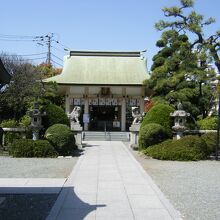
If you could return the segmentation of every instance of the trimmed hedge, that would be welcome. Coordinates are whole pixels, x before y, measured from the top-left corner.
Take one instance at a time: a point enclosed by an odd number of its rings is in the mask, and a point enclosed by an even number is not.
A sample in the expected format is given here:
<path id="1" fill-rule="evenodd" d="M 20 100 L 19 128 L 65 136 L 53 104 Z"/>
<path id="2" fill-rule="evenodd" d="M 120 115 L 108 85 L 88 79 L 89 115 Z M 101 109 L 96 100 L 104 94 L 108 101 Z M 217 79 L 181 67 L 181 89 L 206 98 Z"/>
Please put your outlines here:
<path id="1" fill-rule="evenodd" d="M 207 146 L 204 140 L 198 136 L 194 136 L 190 135 L 182 138 L 178 140 L 168 140 L 156 145 L 151 146 L 143 151 L 145 154 L 154 158 L 162 160 L 167 160 L 188 161 L 195 161 L 205 159 L 207 158 L 208 154 Z"/>
<path id="2" fill-rule="evenodd" d="M 215 153 L 215 151 L 217 143 L 217 133 L 205 133 L 207 134 L 203 134 L 201 137 L 205 142 L 207 146 L 208 153 L 210 154 Z"/>
<path id="3" fill-rule="evenodd" d="M 13 128 L 18 127 L 18 123 L 13 119 L 9 119 L 7 120 L 3 120 L 0 125 L 0 127 L 7 128 Z"/>
<path id="4" fill-rule="evenodd" d="M 73 150 L 76 149 L 75 140 L 74 134 L 73 133 L 67 125 L 61 124 L 55 124 L 47 129 L 45 135 L 45 136 L 49 142 L 53 145 L 57 152 L 61 155 L 68 155 L 72 154 Z"/>
<path id="5" fill-rule="evenodd" d="M 201 130 L 217 130 L 218 122 L 218 118 L 216 117 L 208 117 L 204 119 L 202 119 L 198 121 L 197 122 Z"/>
<path id="6" fill-rule="evenodd" d="M 55 150 L 53 146 L 46 140 L 36 140 L 38 141 L 34 141 L 34 147 L 33 149 L 34 157 L 57 157 L 58 155 L 58 154 Z"/>
<path id="7" fill-rule="evenodd" d="M 47 106 L 43 108 L 43 111 L 45 111 L 47 115 L 43 117 L 43 125 L 45 129 L 46 129 L 51 126 L 55 124 L 61 124 L 70 125 L 69 120 L 63 109 L 61 107 L 54 104 L 48 104 Z"/>
<path id="8" fill-rule="evenodd" d="M 157 144 L 163 141 L 168 138 L 168 134 L 165 129 L 164 127 L 159 124 L 154 123 L 150 123 L 140 128 L 139 137 L 139 147 L 142 148 L 146 148 L 152 145 Z"/>
<path id="9" fill-rule="evenodd" d="M 13 156 L 14 157 L 57 157 L 58 155 L 53 146 L 46 140 L 39 140 L 35 141 L 31 139 L 18 139 L 13 141 L 9 148 L 9 154 Z"/>
<path id="10" fill-rule="evenodd" d="M 169 114 L 175 111 L 175 109 L 168 105 L 164 104 L 157 104 L 156 106 L 152 107 L 149 111 L 145 116 L 141 125 L 141 127 L 143 127 L 148 124 L 153 123 L 159 124 L 164 127 L 168 135 L 171 137 L 172 133 L 173 120 L 172 119 Z"/>

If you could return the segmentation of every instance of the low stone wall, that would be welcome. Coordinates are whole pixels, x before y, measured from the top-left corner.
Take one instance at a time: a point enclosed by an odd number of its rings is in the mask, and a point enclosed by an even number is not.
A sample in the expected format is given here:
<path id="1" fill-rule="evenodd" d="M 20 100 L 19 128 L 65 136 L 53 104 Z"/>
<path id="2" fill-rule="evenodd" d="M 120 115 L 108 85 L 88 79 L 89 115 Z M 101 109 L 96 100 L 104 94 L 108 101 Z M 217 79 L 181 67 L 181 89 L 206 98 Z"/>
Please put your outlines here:
<path id="1" fill-rule="evenodd" d="M 5 133 L 8 132 L 23 133 L 27 131 L 27 129 L 25 128 L 2 128 L 4 132 L 3 131 L 2 138 L 0 138 L 1 141 L 0 146 L 5 146 L 5 140 L 4 142 L 5 137 Z"/>
<path id="2" fill-rule="evenodd" d="M 212 133 L 217 133 L 217 130 L 187 130 L 183 133 L 186 134 L 200 134 L 203 135 L 201 134 Z"/>

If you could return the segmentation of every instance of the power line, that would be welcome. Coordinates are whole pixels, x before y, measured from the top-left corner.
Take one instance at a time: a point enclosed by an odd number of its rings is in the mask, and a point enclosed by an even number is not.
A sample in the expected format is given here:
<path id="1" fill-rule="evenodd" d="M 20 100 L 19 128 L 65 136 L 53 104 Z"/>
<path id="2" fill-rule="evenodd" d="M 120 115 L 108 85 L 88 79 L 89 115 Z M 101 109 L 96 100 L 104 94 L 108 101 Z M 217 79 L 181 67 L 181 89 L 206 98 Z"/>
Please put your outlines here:
<path id="1" fill-rule="evenodd" d="M 19 39 L 1 39 L 0 37 L 0 41 L 9 41 L 22 42 L 32 42 L 35 40 L 25 39 L 27 40 Z"/>
<path id="2" fill-rule="evenodd" d="M 55 42 L 58 44 L 59 44 L 65 48 L 63 49 L 69 49 L 69 47 L 67 47 L 67 46 L 63 44 L 58 41 Z"/>
<path id="3" fill-rule="evenodd" d="M 34 60 L 45 59 L 47 57 L 39 57 L 41 58 L 37 58 L 25 59 L 26 60 Z"/>
<path id="4" fill-rule="evenodd" d="M 4 34 L 0 34 L 0 37 L 9 38 L 33 38 L 40 37 L 42 36 L 36 36 L 38 35 L 32 36 L 28 35 L 30 36 L 26 35 L 12 35 Z"/>
<path id="5" fill-rule="evenodd" d="M 53 60 L 51 60 L 52 62 L 57 64 L 57 65 L 61 66 L 63 65 Z"/>
<path id="6" fill-rule="evenodd" d="M 64 49 L 62 50 L 56 47 L 52 46 L 51 47 L 58 51 L 63 52 L 64 52 Z"/>
<path id="7" fill-rule="evenodd" d="M 10 55 L 4 54 L 1 55 L 0 53 L 0 57 L 3 56 L 1 57 L 6 57 L 13 56 L 11 57 L 16 56 L 22 56 L 20 57 L 27 56 L 35 56 L 45 54 L 47 54 L 47 52 L 41 52 L 43 53 L 30 54 L 26 54 L 20 55 L 14 54 Z"/>
<path id="8" fill-rule="evenodd" d="M 52 57 L 53 56 L 61 61 L 63 61 L 63 60 L 52 53 Z"/>
<path id="9" fill-rule="evenodd" d="M 49 33 L 46 35 L 38 35 L 34 36 L 26 35 L 14 35 L 4 34 L 0 34 L 0 41 L 19 42 L 35 42 L 39 45 L 43 46 L 47 46 L 47 52 L 37 54 L 33 54 L 15 55 L 9 55 L 12 56 L 20 56 L 18 57 L 27 56 L 35 56 L 45 54 L 47 53 L 46 63 L 51 64 L 51 56 L 52 56 L 61 61 L 63 61 L 62 59 L 51 53 L 51 50 L 52 48 L 62 53 L 69 48 L 70 47 L 68 47 L 60 42 L 58 34 L 53 33 Z M 54 46 L 55 43 L 61 47 L 62 49 L 61 51 L 61 49 Z M 62 65 L 53 61 L 55 63 L 62 66 Z M 29 60 L 34 60 L 32 59 L 26 59 Z M 35 59 L 39 59 L 41 58 L 37 58 Z M 59 39 L 54 39 L 57 38 Z"/>
<path id="10" fill-rule="evenodd" d="M 34 60 L 45 59 L 47 57 L 41 57 L 39 58 L 35 58 L 25 59 L 17 60 L 13 60 L 13 62 L 24 62 L 30 60 Z"/>

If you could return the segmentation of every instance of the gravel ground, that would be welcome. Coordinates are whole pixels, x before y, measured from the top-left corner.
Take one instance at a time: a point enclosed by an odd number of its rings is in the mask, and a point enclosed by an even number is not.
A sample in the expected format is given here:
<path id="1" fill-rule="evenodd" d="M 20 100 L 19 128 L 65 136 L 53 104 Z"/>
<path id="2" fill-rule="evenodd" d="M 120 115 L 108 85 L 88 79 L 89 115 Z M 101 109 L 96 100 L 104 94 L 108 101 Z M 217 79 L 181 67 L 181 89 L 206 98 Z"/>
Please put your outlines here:
<path id="1" fill-rule="evenodd" d="M 14 158 L 6 156 L 0 156 L 0 178 L 64 178 L 68 177 L 79 157 L 77 156 L 70 158 Z M 0 194 L 0 219 L 9 220 L 44 220 L 47 216 L 57 198 L 58 194 Z M 77 152 L 78 155 L 82 152 Z"/>
<path id="2" fill-rule="evenodd" d="M 72 170 L 78 159 L 78 157 L 66 158 L 14 158 L 2 156 L 0 158 L 0 178 L 65 178 L 69 175 Z"/>
<path id="3" fill-rule="evenodd" d="M 142 154 L 137 151 L 131 151 L 132 153 L 152 178 L 157 185 L 170 201 L 176 209 L 180 211 L 184 219 L 195 220 L 220 220 L 220 161 L 210 161 L 188 162 L 166 161 L 162 161 L 148 158 Z"/>

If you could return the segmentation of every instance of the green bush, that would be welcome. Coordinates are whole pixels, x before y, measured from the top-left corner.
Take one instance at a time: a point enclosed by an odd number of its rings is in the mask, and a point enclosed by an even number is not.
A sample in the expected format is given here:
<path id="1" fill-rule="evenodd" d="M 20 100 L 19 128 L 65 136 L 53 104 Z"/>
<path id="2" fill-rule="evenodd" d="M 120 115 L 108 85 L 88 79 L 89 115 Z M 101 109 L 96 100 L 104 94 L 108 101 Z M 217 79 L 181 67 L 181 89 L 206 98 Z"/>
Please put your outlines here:
<path id="1" fill-rule="evenodd" d="M 9 154 L 13 156 L 14 157 L 33 157 L 33 140 L 29 139 L 16 139 L 18 140 L 14 140 L 10 145 L 8 149 L 9 150 Z"/>
<path id="2" fill-rule="evenodd" d="M 43 108 L 43 111 L 45 111 L 47 115 L 43 117 L 43 125 L 45 129 L 46 129 L 51 126 L 55 124 L 62 124 L 69 125 L 69 120 L 67 116 L 62 108 L 54 104 L 49 104 Z"/>
<path id="3" fill-rule="evenodd" d="M 1 123 L 0 127 L 5 128 L 14 128 L 18 127 L 18 123 L 13 119 L 8 119 L 10 120 L 3 120 Z"/>
<path id="4" fill-rule="evenodd" d="M 199 160 L 206 159 L 208 155 L 207 147 L 205 141 L 201 138 L 197 136 L 193 136 L 189 135 L 182 138 L 178 140 L 168 140 L 161 143 L 157 145 L 151 146 L 143 151 L 145 154 L 154 158 L 162 160 L 171 160 L 186 161 L 190 160 L 195 161 Z"/>
<path id="5" fill-rule="evenodd" d="M 171 138 L 172 133 L 172 129 L 171 129 L 173 125 L 173 121 L 171 117 L 170 118 L 170 113 L 174 112 L 176 110 L 170 106 L 166 104 L 157 104 L 149 110 L 149 111 L 145 116 L 141 125 L 141 127 L 142 127 L 148 124 L 153 123 L 159 124 L 164 127 L 167 132 L 167 133 Z"/>
<path id="6" fill-rule="evenodd" d="M 73 133 L 67 125 L 61 124 L 55 124 L 47 129 L 45 135 L 45 136 L 54 147 L 59 154 L 62 155 L 70 155 L 75 148 L 76 148 L 74 135 Z"/>
<path id="7" fill-rule="evenodd" d="M 14 140 L 21 139 L 22 138 L 20 133 L 16 132 L 5 132 L 4 139 L 4 146 L 7 146 L 11 144 Z"/>
<path id="8" fill-rule="evenodd" d="M 55 150 L 53 146 L 46 140 L 36 140 L 38 141 L 34 141 L 34 146 L 33 151 L 34 157 L 57 157 L 58 155 L 58 154 Z"/>
<path id="9" fill-rule="evenodd" d="M 19 140 L 14 140 L 12 144 L 10 145 L 9 150 L 9 154 L 13 156 L 14 157 L 55 157 L 58 155 L 56 151 L 55 151 L 53 147 L 48 141 L 44 140 L 39 140 L 35 141 L 31 139 L 17 139 Z"/>
<path id="10" fill-rule="evenodd" d="M 28 128 L 28 127 L 31 123 L 31 117 L 27 115 L 25 115 L 20 119 L 19 124 L 21 127 Z"/>
<path id="11" fill-rule="evenodd" d="M 207 146 L 208 153 L 210 154 L 214 153 L 216 148 L 217 142 L 217 133 L 205 133 L 207 134 L 203 134 L 201 137 L 205 142 Z"/>
<path id="12" fill-rule="evenodd" d="M 155 123 L 151 123 L 146 125 L 142 127 L 141 128 L 139 134 L 139 147 L 142 148 L 146 148 L 152 145 L 157 144 L 163 141 L 168 138 L 168 135 L 166 131 L 163 126 L 160 125 Z"/>
<path id="13" fill-rule="evenodd" d="M 208 117 L 204 119 L 202 119 L 197 122 L 201 130 L 216 130 L 217 128 L 218 122 L 218 118 L 216 117 Z"/>
<path id="14" fill-rule="evenodd" d="M 12 143 L 15 139 L 20 139 L 22 135 L 20 134 L 22 133 L 12 132 L 7 131 L 6 133 L 5 131 L 4 140 L 4 145 L 7 146 Z M 18 126 L 18 122 L 13 119 L 9 119 L 7 120 L 3 120 L 0 126 L 0 127 L 5 128 L 17 128 Z"/>

